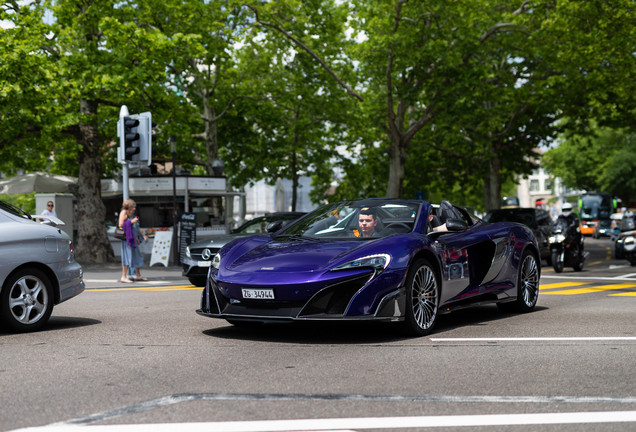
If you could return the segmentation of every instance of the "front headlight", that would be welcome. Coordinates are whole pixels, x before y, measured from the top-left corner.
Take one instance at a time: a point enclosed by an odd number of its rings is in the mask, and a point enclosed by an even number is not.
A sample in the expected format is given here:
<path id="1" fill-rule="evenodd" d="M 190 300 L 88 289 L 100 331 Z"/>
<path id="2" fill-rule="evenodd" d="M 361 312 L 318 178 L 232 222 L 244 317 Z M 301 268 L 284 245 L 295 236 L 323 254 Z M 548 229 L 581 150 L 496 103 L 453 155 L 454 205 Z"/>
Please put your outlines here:
<path id="1" fill-rule="evenodd" d="M 191 258 L 191 253 L 189 245 L 187 246 L 186 247 L 185 252 L 185 256 L 189 258 Z"/>
<path id="2" fill-rule="evenodd" d="M 390 264 L 391 258 L 389 254 L 377 254 L 353 260 L 338 266 L 333 269 L 334 271 L 339 270 L 343 270 L 363 268 L 372 268 L 376 270 L 383 270 Z"/>
<path id="3" fill-rule="evenodd" d="M 624 238 L 623 243 L 624 249 L 626 252 L 630 252 L 634 250 L 636 247 L 636 238 L 633 236 L 628 236 Z"/>
<path id="4" fill-rule="evenodd" d="M 548 239 L 549 243 L 557 243 L 564 242 L 565 240 L 565 236 L 562 234 L 557 234 L 553 236 L 550 236 Z"/>
<path id="5" fill-rule="evenodd" d="M 211 263 L 211 267 L 216 268 L 214 269 L 219 269 L 221 256 L 220 255 L 218 252 L 213 258 L 212 262 Z"/>

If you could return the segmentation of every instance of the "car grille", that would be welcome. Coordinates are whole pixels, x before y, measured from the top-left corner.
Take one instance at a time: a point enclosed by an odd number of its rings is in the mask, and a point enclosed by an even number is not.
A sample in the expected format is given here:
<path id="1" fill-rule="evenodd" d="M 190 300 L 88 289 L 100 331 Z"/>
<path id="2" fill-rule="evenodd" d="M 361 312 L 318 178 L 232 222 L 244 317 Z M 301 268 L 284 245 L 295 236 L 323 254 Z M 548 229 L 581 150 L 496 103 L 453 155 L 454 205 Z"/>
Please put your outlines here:
<path id="1" fill-rule="evenodd" d="M 192 259 L 198 261 L 209 261 L 213 259 L 213 258 L 219 250 L 219 248 L 211 247 L 205 248 L 198 248 L 190 249 L 190 254 Z M 204 252 L 205 250 L 209 251 L 209 255 L 206 251 L 204 258 Z"/>

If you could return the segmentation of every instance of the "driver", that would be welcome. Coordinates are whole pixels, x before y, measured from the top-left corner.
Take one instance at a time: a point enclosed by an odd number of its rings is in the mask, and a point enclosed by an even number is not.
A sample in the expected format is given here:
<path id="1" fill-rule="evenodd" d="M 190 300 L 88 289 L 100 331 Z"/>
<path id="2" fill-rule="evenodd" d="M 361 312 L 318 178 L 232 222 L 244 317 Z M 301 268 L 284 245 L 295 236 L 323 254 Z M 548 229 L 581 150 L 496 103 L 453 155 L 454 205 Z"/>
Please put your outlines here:
<path id="1" fill-rule="evenodd" d="M 363 237 L 368 237 L 377 236 L 376 228 L 378 223 L 378 220 L 374 209 L 367 207 L 365 207 L 360 210 L 358 217 L 358 221 L 360 232 L 354 229 L 354 235 Z"/>

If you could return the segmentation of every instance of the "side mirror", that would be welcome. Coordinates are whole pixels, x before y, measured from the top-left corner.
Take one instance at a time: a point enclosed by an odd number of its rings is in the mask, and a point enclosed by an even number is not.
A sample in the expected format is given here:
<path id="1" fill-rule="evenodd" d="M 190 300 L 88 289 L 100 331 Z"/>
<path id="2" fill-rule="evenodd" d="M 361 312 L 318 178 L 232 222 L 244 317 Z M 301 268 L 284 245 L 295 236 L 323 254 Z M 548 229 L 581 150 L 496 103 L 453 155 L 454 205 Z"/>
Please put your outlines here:
<path id="1" fill-rule="evenodd" d="M 266 228 L 266 229 L 268 233 L 272 233 L 280 230 L 283 226 L 283 221 L 278 220 L 280 221 L 275 221 L 268 224 Z"/>
<path id="2" fill-rule="evenodd" d="M 450 218 L 446 220 L 446 226 L 449 232 L 450 231 L 463 231 L 467 229 L 468 227 L 465 221 L 461 219 L 451 218 Z"/>

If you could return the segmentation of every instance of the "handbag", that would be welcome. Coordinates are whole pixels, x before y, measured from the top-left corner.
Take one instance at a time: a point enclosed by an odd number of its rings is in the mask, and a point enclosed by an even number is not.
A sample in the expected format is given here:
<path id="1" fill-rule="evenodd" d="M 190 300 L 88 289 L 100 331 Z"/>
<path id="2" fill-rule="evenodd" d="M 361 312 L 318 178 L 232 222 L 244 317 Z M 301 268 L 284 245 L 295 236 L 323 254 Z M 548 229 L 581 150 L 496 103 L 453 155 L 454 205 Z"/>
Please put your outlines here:
<path id="1" fill-rule="evenodd" d="M 114 237 L 117 239 L 122 240 L 126 240 L 126 235 L 123 229 L 116 227 L 114 233 Z"/>

